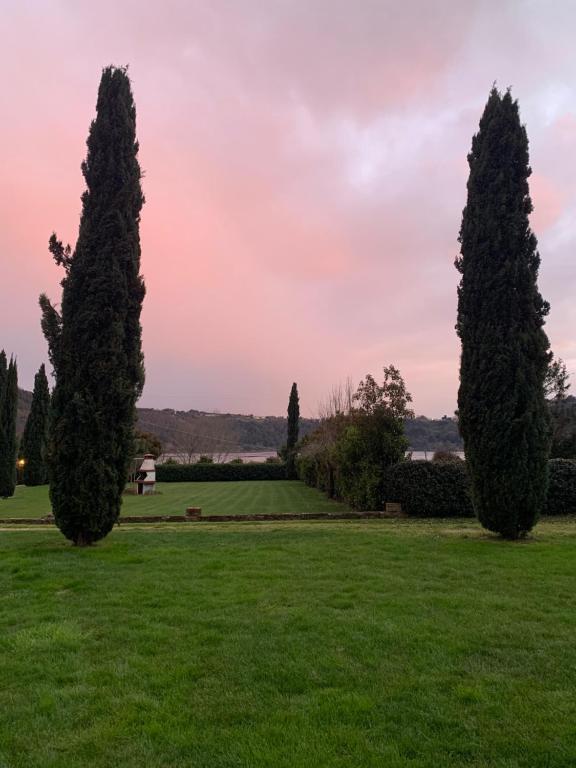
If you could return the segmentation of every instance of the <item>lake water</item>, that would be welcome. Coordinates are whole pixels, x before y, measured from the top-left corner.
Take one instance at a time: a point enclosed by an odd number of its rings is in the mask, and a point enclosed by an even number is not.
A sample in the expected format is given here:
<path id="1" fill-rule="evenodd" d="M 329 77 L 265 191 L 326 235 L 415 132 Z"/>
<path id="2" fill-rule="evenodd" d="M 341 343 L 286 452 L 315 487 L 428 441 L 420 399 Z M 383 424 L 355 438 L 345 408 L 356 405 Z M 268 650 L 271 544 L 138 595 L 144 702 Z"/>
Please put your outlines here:
<path id="1" fill-rule="evenodd" d="M 261 463 L 265 462 L 267 458 L 277 456 L 276 451 L 255 451 L 253 452 L 235 452 L 214 454 L 213 458 L 216 463 L 222 463 L 231 461 L 240 458 L 244 462 L 254 462 Z M 435 452 L 433 449 L 429 451 L 411 451 L 406 454 L 411 456 L 412 460 L 431 460 Z M 162 455 L 159 459 L 157 463 L 162 463 L 170 458 L 180 463 L 188 463 L 188 457 L 185 458 L 180 454 L 167 453 Z M 210 455 L 209 454 L 195 454 L 190 457 L 192 463 L 196 462 L 201 455 Z M 460 458 L 464 458 L 464 453 L 460 451 L 454 451 Z"/>

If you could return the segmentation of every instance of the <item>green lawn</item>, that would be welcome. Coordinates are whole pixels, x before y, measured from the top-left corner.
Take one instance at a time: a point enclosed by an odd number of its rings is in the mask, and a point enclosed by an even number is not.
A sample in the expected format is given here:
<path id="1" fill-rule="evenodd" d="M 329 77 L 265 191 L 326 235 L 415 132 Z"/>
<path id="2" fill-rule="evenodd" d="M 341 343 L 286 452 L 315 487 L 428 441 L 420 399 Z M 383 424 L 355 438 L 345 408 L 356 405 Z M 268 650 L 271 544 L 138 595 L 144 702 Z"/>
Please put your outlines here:
<path id="1" fill-rule="evenodd" d="M 474 521 L 398 521 L 250 523 L 224 525 L 120 527 L 96 548 L 74 550 L 55 529 L 0 529 L 0 765 L 4 768 L 249 768 L 571 768 L 576 765 L 576 526 L 573 521 L 550 520 L 540 523 L 532 540 L 514 544 L 483 535 Z"/>
<path id="2" fill-rule="evenodd" d="M 125 495 L 122 508 L 122 515 L 163 515 L 184 514 L 187 506 L 200 506 L 206 515 L 233 514 L 320 512 L 331 512 L 347 510 L 347 506 L 328 499 L 316 490 L 298 481 L 243 481 L 229 482 L 158 483 L 158 493 L 151 496 L 141 496 Z M 43 517 L 51 512 L 47 486 L 29 488 L 17 485 L 15 496 L 9 499 L 0 499 L 0 519 L 10 517 Z"/>

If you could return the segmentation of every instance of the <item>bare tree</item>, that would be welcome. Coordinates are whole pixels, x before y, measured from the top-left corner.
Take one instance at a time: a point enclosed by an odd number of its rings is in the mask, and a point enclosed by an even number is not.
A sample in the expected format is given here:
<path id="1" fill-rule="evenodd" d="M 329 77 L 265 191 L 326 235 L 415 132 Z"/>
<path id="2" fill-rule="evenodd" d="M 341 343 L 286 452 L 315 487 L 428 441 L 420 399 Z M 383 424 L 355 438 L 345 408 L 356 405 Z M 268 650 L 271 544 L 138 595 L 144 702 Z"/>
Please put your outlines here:
<path id="1" fill-rule="evenodd" d="M 347 415 L 352 411 L 354 398 L 354 389 L 351 377 L 347 377 L 344 383 L 339 383 L 335 385 L 324 401 L 319 404 L 318 412 L 320 420 L 325 420 L 338 415 Z"/>

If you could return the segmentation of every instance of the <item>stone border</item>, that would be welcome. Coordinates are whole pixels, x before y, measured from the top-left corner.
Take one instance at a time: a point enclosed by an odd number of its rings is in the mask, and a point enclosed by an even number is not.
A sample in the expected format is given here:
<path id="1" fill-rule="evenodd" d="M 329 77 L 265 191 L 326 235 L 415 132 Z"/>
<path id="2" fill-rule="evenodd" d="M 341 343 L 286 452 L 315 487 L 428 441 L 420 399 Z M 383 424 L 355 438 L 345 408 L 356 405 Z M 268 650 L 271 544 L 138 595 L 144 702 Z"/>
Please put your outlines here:
<path id="1" fill-rule="evenodd" d="M 126 516 L 119 519 L 116 525 L 166 522 L 173 523 L 182 523 L 205 522 L 213 523 L 226 522 L 240 522 L 317 520 L 321 521 L 342 520 L 385 519 L 405 517 L 405 515 L 383 511 L 307 513 L 263 514 L 239 515 L 202 515 L 200 508 L 189 508 L 184 515 L 144 516 Z M 0 519 L 0 525 L 54 525 L 54 516 L 47 516 L 42 518 L 10 518 Z"/>

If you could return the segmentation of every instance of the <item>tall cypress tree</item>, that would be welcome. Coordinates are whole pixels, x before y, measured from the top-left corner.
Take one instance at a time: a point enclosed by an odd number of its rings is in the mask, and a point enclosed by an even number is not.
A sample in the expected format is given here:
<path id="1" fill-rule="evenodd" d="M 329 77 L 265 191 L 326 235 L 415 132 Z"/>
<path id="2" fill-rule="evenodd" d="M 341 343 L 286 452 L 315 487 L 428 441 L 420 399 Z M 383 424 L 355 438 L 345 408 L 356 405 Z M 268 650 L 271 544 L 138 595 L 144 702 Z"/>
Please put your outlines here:
<path id="1" fill-rule="evenodd" d="M 26 422 L 20 447 L 20 454 L 25 461 L 23 472 L 23 481 L 25 485 L 30 486 L 44 485 L 47 481 L 47 449 L 48 425 L 50 402 L 50 394 L 44 364 L 42 364 L 35 377 L 31 409 Z"/>
<path id="2" fill-rule="evenodd" d="M 0 417 L 1 419 L 2 405 L 6 384 L 7 372 L 7 360 L 5 351 L 1 349 L 0 354 Z M 0 427 L 1 430 L 1 424 Z"/>
<path id="3" fill-rule="evenodd" d="M 293 383 L 291 388 L 288 407 L 286 457 L 286 470 L 288 479 L 296 479 L 296 473 L 295 460 L 296 456 L 296 446 L 298 442 L 299 430 L 299 420 L 300 416 L 299 407 L 299 397 L 296 383 Z"/>
<path id="4" fill-rule="evenodd" d="M 491 92 L 468 158 L 470 170 L 467 200 L 460 233 L 461 255 L 455 263 L 462 276 L 458 291 L 457 331 L 462 343 L 458 401 L 460 430 L 463 438 L 477 516 L 484 527 L 511 539 L 521 537 L 533 527 L 545 500 L 549 443 L 549 423 L 543 388 L 549 357 L 549 343 L 542 326 L 549 307 L 538 292 L 537 279 L 540 261 L 536 239 L 530 228 L 528 216 L 532 210 L 528 184 L 530 174 L 527 133 L 519 118 L 518 105 L 507 91 L 503 96 L 494 87 Z"/>
<path id="5" fill-rule="evenodd" d="M 7 374 L 8 368 L 6 354 L 4 350 L 0 350 L 0 355 L 0 462 L 4 461 L 3 460 L 4 443 L 3 432 L 4 404 L 4 399 L 6 390 Z"/>
<path id="6" fill-rule="evenodd" d="M 109 67 L 103 71 L 97 101 L 97 117 L 92 123 L 87 141 L 88 152 L 82 170 L 86 182 L 78 239 L 73 253 L 52 235 L 49 246 L 56 263 L 65 269 L 60 315 L 45 296 L 41 296 L 42 327 L 48 342 L 56 380 L 53 394 L 50 427 L 50 494 L 56 522 L 65 536 L 81 547 L 105 537 L 118 519 L 133 441 L 135 406 L 144 382 L 140 316 L 145 290 L 140 273 L 139 221 L 143 200 L 136 134 L 136 113 L 128 75 L 124 68 Z"/>
<path id="7" fill-rule="evenodd" d="M 17 372 L 16 362 L 11 359 L 6 372 L 1 401 L 0 414 L 0 497 L 5 498 L 13 496 L 15 490 L 17 477 L 16 472 L 17 445 L 16 432 L 17 405 L 18 397 Z"/>

